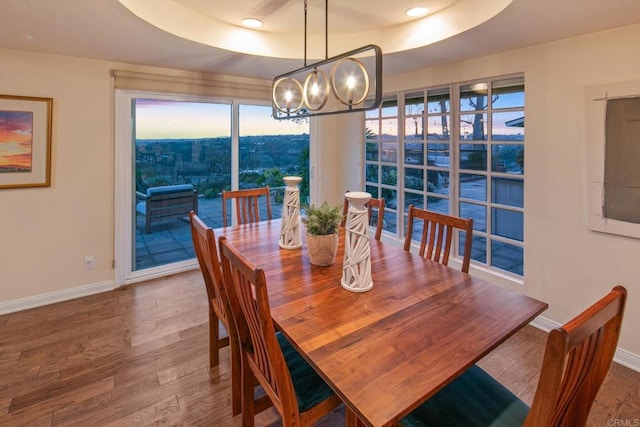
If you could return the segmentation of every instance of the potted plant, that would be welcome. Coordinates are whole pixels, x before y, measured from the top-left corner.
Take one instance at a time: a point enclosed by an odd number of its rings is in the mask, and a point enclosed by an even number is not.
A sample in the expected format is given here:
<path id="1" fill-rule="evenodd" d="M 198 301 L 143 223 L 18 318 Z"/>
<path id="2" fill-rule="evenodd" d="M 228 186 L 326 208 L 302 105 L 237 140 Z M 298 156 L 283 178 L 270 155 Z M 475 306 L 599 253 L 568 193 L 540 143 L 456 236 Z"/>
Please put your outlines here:
<path id="1" fill-rule="evenodd" d="M 342 210 L 342 206 L 330 206 L 325 202 L 319 207 L 312 205 L 306 209 L 306 216 L 301 219 L 306 229 L 306 239 L 310 262 L 315 265 L 320 266 L 327 266 L 334 263 L 338 244 L 338 228 L 343 218 Z"/>

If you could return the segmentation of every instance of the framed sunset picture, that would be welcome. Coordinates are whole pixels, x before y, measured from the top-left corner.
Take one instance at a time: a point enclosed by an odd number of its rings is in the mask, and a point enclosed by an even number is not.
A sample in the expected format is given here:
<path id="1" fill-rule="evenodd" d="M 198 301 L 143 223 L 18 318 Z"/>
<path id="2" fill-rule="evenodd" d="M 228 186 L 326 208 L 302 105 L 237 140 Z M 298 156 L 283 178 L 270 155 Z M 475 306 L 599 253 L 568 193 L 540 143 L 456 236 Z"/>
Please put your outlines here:
<path id="1" fill-rule="evenodd" d="M 0 188 L 46 187 L 50 186 L 51 168 L 51 156 L 52 98 L 48 98 L 0 95 Z"/>

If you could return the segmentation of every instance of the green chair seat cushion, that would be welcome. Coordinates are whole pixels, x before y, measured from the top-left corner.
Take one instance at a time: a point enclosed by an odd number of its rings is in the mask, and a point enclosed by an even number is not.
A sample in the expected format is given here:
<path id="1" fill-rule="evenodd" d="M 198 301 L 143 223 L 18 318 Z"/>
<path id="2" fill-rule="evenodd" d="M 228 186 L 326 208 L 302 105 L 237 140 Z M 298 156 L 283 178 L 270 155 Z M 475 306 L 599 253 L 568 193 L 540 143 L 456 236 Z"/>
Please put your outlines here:
<path id="1" fill-rule="evenodd" d="M 522 426 L 529 411 L 529 407 L 510 391 L 479 367 L 474 365 L 435 395 L 407 416 L 401 420 L 400 425 L 404 427 L 431 426 L 463 426 L 467 427 L 480 426 L 507 427 Z"/>
<path id="2" fill-rule="evenodd" d="M 300 412 L 306 411 L 334 394 L 332 390 L 326 383 L 281 333 L 276 334 L 290 373 L 295 391 Z"/>

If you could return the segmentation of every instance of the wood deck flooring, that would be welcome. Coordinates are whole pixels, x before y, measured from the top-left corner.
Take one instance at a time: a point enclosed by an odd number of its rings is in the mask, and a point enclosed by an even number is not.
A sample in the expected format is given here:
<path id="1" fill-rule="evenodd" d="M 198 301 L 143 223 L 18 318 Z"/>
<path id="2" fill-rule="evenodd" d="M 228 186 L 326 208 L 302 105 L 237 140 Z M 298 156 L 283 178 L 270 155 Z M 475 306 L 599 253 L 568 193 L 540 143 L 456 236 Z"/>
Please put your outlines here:
<path id="1" fill-rule="evenodd" d="M 138 284 L 122 289 L 7 315 L 0 316 L 0 426 L 137 426 L 156 425 L 241 426 L 241 417 L 231 418 L 229 356 L 228 347 L 222 351 L 220 365 L 212 370 L 208 366 L 208 329 L 205 290 L 198 270 Z M 483 360 L 479 364 L 530 405 L 537 384 L 546 334 L 532 327 L 526 327 Z M 588 426 L 640 426 L 640 373 L 614 364 L 590 414 Z M 339 409 L 318 424 L 325 427 L 344 425 L 344 411 Z M 279 421 L 275 411 L 271 410 L 257 416 L 256 425 L 277 426 Z"/>

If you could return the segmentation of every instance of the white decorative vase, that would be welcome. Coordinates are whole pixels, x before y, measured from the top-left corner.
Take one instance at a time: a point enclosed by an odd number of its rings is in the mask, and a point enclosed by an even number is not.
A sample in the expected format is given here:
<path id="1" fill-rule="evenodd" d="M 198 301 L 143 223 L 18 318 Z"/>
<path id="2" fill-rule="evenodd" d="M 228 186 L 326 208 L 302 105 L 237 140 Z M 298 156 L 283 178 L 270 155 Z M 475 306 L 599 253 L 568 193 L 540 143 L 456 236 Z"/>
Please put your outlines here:
<path id="1" fill-rule="evenodd" d="M 338 241 L 338 234 L 336 233 L 328 235 L 312 235 L 307 232 L 306 239 L 308 252 L 310 263 L 317 266 L 328 266 L 334 264 L 337 251 Z"/>
<path id="2" fill-rule="evenodd" d="M 365 205 L 371 198 L 371 194 L 364 192 L 348 192 L 344 194 L 349 203 L 349 207 L 346 222 L 345 246 L 341 284 L 345 289 L 355 292 L 364 292 L 369 290 L 373 287 L 373 283 L 371 275 L 371 267 L 370 246 L 368 232 L 369 228 L 368 213 L 367 209 Z"/>
<path id="3" fill-rule="evenodd" d="M 296 176 L 288 176 L 283 178 L 286 185 L 284 196 L 280 237 L 279 242 L 280 247 L 286 249 L 296 249 L 302 246 L 300 231 L 300 194 L 298 186 L 303 178 Z"/>

